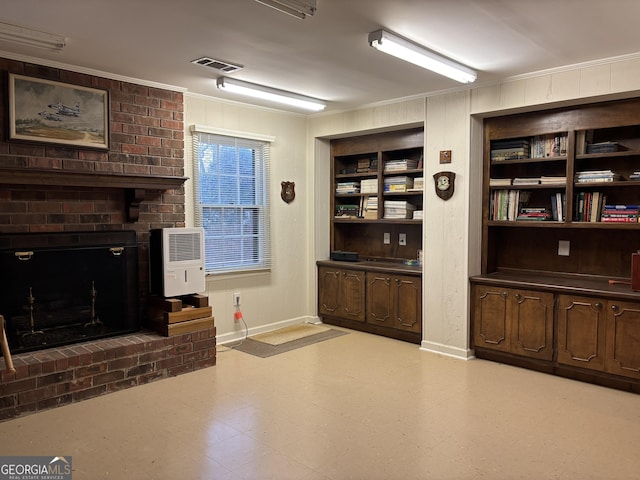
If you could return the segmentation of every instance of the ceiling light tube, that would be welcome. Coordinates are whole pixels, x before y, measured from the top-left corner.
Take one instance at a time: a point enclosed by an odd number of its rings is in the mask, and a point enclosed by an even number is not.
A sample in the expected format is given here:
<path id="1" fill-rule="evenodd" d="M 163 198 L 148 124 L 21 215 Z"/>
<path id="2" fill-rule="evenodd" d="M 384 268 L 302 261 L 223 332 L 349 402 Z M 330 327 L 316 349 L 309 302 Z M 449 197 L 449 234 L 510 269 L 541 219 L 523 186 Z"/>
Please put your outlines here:
<path id="1" fill-rule="evenodd" d="M 313 111 L 321 111 L 326 107 L 325 103 L 317 99 L 300 95 L 293 93 L 225 77 L 221 77 L 217 79 L 216 85 L 219 89 L 230 92 L 266 100 L 297 107 Z"/>
<path id="2" fill-rule="evenodd" d="M 462 83 L 472 83 L 477 79 L 477 75 L 475 71 L 463 65 L 453 61 L 422 46 L 411 42 L 394 34 L 388 32 L 384 30 L 377 30 L 369 34 L 368 41 L 371 46 L 381 51 L 419 66 L 450 78 Z"/>
<path id="3" fill-rule="evenodd" d="M 279 11 L 292 16 L 302 19 L 306 18 L 306 16 L 313 16 L 316 10 L 316 0 L 256 0 L 257 2 L 273 8 Z"/>
<path id="4" fill-rule="evenodd" d="M 17 44 L 55 50 L 62 50 L 66 43 L 66 38 L 63 36 L 40 31 L 17 25 L 0 22 L 0 41 L 7 41 Z"/>

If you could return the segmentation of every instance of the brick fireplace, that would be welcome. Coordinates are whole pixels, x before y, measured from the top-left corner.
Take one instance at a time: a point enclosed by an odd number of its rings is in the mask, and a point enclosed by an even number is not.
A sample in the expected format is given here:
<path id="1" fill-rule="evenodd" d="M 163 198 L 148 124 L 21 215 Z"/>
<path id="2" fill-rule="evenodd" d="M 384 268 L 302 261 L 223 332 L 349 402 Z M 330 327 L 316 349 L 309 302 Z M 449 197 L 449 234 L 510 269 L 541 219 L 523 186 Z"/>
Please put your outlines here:
<path id="1" fill-rule="evenodd" d="M 184 173 L 184 118 L 182 93 L 12 60 L 0 58 L 0 91 L 7 92 L 7 74 L 12 73 L 109 91 L 109 110 L 110 142 L 108 151 L 32 142 L 8 141 L 7 97 L 3 94 L 0 101 L 0 233 L 134 231 L 137 239 L 139 316 L 144 325 L 147 311 L 149 230 L 156 228 L 185 226 Z M 166 338 L 147 330 L 122 336 L 15 355 L 16 374 L 8 374 L 0 362 L 0 420 L 37 411 L 215 364 L 215 327 L 203 331 Z"/>

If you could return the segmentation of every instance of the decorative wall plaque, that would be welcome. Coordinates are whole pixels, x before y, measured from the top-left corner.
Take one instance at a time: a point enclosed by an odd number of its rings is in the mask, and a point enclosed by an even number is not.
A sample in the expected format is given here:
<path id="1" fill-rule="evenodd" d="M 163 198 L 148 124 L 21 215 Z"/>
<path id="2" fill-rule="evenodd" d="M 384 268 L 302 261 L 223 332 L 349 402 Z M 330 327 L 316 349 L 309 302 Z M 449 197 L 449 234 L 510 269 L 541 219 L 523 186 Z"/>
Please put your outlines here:
<path id="1" fill-rule="evenodd" d="M 284 202 L 288 203 L 292 202 L 295 198 L 295 182 L 283 181 L 281 183 L 281 197 Z"/>

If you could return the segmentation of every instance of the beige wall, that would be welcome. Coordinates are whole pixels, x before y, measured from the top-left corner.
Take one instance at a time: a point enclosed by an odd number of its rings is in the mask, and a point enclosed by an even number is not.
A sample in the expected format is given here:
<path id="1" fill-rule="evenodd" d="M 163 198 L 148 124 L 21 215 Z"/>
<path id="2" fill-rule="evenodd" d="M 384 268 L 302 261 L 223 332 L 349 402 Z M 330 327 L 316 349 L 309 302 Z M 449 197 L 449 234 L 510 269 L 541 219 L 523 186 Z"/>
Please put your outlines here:
<path id="1" fill-rule="evenodd" d="M 223 343 L 242 338 L 245 333 L 243 324 L 234 322 L 233 292 L 240 291 L 242 296 L 241 311 L 251 334 L 302 321 L 312 320 L 311 297 L 315 296 L 309 265 L 312 261 L 309 249 L 308 233 L 311 220 L 307 212 L 312 199 L 309 195 L 308 166 L 306 159 L 307 120 L 305 116 L 285 113 L 279 111 L 220 101 L 211 98 L 185 94 L 185 176 L 192 177 L 192 147 L 190 125 L 197 124 L 215 128 L 239 131 L 276 137 L 271 149 L 270 197 L 272 204 L 271 222 L 273 267 L 270 273 L 235 275 L 226 275 L 207 278 L 207 292 L 213 309 L 219 342 Z M 280 181 L 295 181 L 296 199 L 288 205 L 280 199 Z M 187 225 L 193 225 L 194 206 L 192 181 L 185 184 Z"/>

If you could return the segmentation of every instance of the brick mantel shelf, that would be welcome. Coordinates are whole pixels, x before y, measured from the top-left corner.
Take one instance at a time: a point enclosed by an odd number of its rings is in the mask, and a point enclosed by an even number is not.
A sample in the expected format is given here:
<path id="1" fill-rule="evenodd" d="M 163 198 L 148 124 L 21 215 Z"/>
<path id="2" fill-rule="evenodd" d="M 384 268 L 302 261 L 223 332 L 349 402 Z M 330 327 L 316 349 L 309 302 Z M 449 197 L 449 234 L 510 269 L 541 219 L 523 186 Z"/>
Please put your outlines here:
<path id="1" fill-rule="evenodd" d="M 179 188 L 189 177 L 109 173 L 60 170 L 25 169 L 16 169 L 0 168 L 0 184 L 28 185 L 67 186 L 125 188 L 126 209 L 128 220 L 134 222 L 138 220 L 140 202 L 145 199 L 146 190 L 166 190 Z"/>

